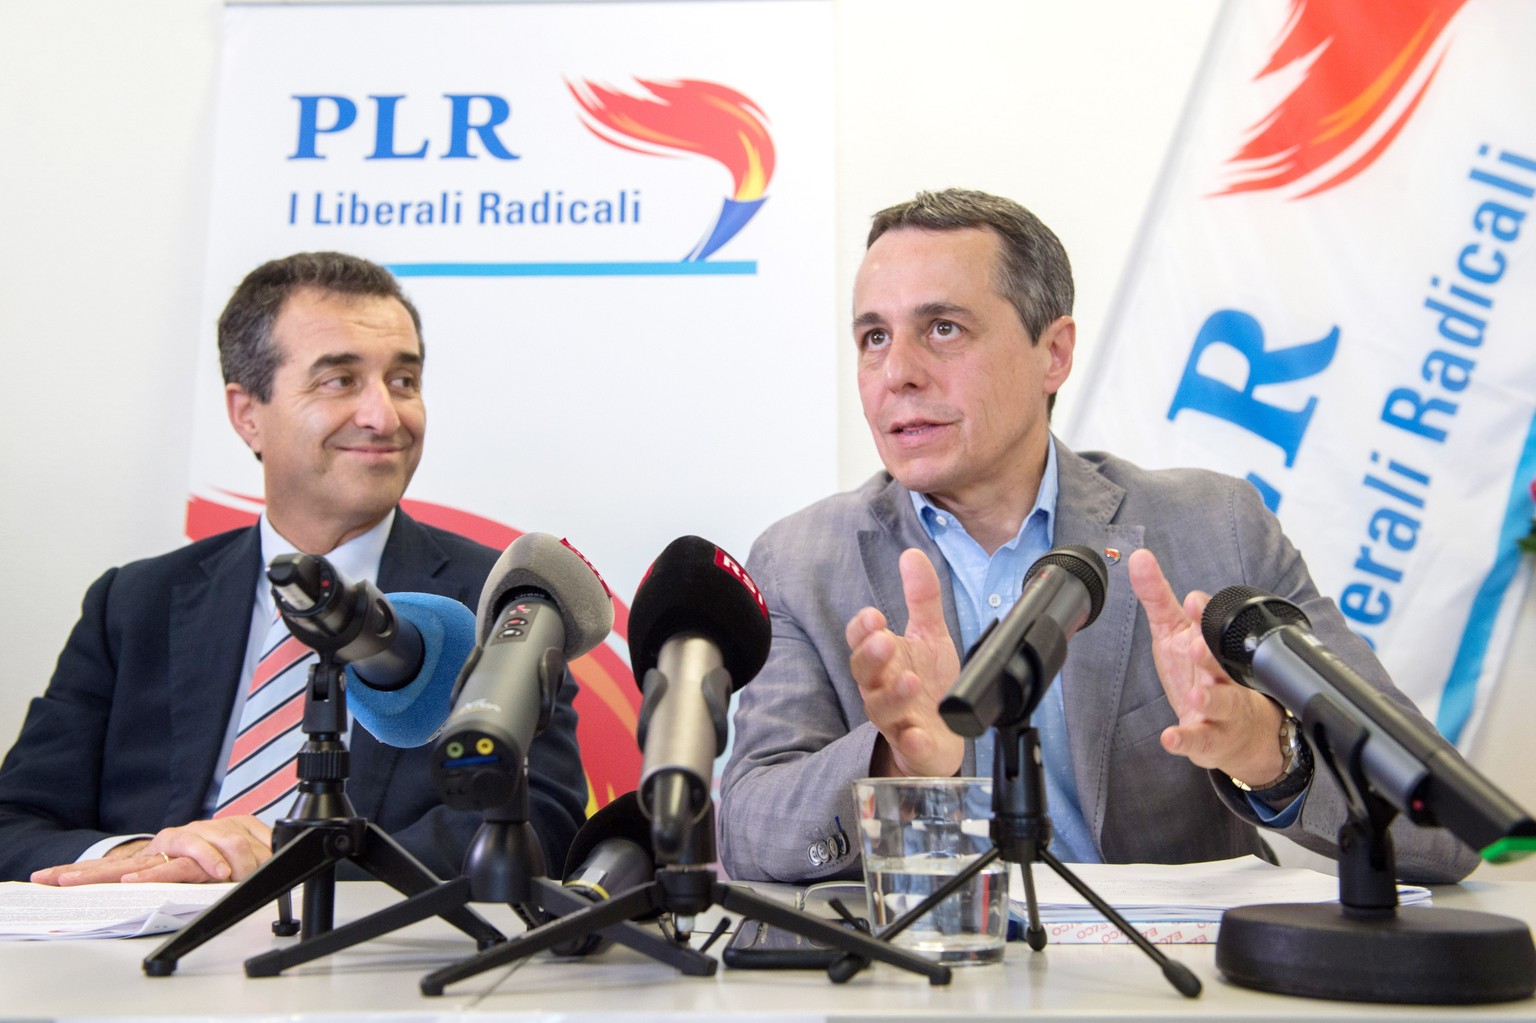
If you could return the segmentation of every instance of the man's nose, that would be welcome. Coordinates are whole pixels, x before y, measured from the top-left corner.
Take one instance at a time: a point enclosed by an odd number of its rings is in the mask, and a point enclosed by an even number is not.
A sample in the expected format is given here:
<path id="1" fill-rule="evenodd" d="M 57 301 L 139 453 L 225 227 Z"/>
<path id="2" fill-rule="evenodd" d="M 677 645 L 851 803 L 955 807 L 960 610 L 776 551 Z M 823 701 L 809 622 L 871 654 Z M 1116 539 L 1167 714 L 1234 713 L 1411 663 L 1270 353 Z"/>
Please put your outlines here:
<path id="1" fill-rule="evenodd" d="M 899 332 L 892 335 L 883 365 L 885 382 L 888 389 L 894 392 L 923 386 L 928 382 L 929 376 L 924 349 L 920 343 Z"/>
<path id="2" fill-rule="evenodd" d="M 355 424 L 380 436 L 391 436 L 400 428 L 401 418 L 395 403 L 395 397 L 384 380 L 380 379 L 371 382 L 360 391 L 354 417 Z"/>

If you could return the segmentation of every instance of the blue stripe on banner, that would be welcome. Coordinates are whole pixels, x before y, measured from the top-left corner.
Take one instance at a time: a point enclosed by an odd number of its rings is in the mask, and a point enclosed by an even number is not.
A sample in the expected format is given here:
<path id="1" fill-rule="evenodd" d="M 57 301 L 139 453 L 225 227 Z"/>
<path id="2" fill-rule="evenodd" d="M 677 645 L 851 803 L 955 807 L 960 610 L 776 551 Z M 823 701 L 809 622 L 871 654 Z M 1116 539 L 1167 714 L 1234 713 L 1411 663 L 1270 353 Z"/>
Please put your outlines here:
<path id="1" fill-rule="evenodd" d="M 1436 727 L 1451 743 L 1459 743 L 1463 731 L 1471 716 L 1494 624 L 1508 588 L 1524 556 L 1517 545 L 1518 539 L 1531 528 L 1532 520 L 1528 484 L 1536 475 L 1536 419 L 1532 420 L 1519 461 L 1499 537 L 1495 562 L 1473 600 L 1467 624 L 1439 703 Z"/>
<path id="2" fill-rule="evenodd" d="M 611 262 L 477 263 L 404 263 L 386 264 L 387 268 L 398 277 L 574 277 L 621 276 L 756 275 L 758 263 L 754 261 Z"/>

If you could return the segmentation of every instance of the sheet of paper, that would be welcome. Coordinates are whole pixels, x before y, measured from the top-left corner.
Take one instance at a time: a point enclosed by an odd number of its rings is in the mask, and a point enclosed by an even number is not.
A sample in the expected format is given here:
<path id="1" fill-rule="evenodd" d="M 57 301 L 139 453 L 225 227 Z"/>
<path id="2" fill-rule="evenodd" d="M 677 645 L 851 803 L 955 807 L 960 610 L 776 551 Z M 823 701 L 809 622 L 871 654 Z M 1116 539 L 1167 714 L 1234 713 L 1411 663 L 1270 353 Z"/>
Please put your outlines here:
<path id="1" fill-rule="evenodd" d="M 1135 927 L 1156 941 L 1190 943 L 1215 940 L 1222 911 L 1231 907 L 1269 903 L 1330 902 L 1338 900 L 1338 878 L 1310 869 L 1276 867 L 1252 855 L 1228 860 L 1187 864 L 1067 864 L 1075 875 Z M 1034 864 L 1031 869 L 1043 924 L 1050 940 L 1060 943 L 1102 943 L 1127 940 L 1088 901 L 1046 865 Z M 1010 867 L 1010 914 L 1019 921 L 1025 918 L 1025 894 L 1019 865 Z M 1429 904 L 1430 894 L 1427 888 L 1399 884 L 1398 895 L 1400 905 Z"/>
<path id="2" fill-rule="evenodd" d="M 229 891 L 234 884 L 97 884 L 65 888 L 21 882 L 0 882 L 0 939 L 25 940 L 140 936 L 175 931 Z"/>

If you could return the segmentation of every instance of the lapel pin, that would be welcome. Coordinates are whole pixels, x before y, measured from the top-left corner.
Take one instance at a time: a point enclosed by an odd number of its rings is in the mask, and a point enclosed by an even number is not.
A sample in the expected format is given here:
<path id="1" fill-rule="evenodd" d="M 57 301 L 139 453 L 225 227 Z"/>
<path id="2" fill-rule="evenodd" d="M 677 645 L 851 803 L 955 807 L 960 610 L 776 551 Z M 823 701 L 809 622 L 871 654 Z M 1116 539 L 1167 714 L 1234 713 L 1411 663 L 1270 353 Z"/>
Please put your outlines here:
<path id="1" fill-rule="evenodd" d="M 1120 559 L 1121 553 L 1119 549 L 1111 547 L 1106 547 L 1103 551 L 1103 555 L 1106 561 L 1110 565 L 1115 565 Z"/>

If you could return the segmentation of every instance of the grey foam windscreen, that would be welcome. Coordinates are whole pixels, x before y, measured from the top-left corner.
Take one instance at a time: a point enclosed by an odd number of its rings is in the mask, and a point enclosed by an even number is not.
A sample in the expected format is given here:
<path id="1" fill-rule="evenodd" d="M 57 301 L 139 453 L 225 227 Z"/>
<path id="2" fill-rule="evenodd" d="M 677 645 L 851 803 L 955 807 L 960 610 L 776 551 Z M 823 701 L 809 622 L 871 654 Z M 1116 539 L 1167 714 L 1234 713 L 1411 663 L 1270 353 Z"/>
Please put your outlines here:
<path id="1" fill-rule="evenodd" d="M 564 652 L 568 659 L 580 656 L 602 642 L 612 628 L 614 617 L 613 601 L 607 586 L 591 564 L 569 544 L 548 534 L 535 532 L 521 535 L 507 547 L 489 573 L 477 610 L 477 642 L 484 644 L 496 623 L 497 611 L 509 599 L 528 594 L 544 596 L 558 606 L 566 633 Z"/>

